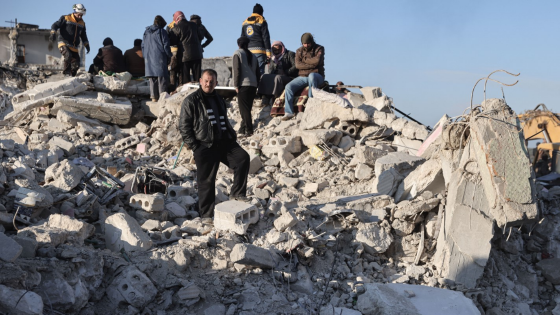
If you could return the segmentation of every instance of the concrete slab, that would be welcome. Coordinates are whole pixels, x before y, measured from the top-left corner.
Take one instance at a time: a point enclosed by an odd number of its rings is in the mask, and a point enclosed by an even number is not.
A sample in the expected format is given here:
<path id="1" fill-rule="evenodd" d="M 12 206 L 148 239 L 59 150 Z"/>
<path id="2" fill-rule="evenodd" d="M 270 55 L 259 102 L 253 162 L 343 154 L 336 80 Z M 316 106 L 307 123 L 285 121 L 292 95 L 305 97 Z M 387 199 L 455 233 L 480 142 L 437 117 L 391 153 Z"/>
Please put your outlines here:
<path id="1" fill-rule="evenodd" d="M 58 81 L 45 83 L 36 85 L 35 87 L 24 92 L 14 96 L 12 100 L 14 112 L 22 112 L 46 105 L 54 102 L 57 97 L 74 95 L 87 90 L 87 85 L 83 84 L 80 78 L 73 77 Z"/>
<path id="2" fill-rule="evenodd" d="M 130 121 L 132 110 L 132 104 L 127 100 L 119 99 L 114 103 L 104 103 L 100 102 L 96 99 L 81 97 L 57 97 L 51 110 L 51 113 L 58 115 L 58 110 L 64 110 L 69 112 L 73 112 L 92 119 L 96 119 L 103 122 L 120 125 L 125 125 Z"/>

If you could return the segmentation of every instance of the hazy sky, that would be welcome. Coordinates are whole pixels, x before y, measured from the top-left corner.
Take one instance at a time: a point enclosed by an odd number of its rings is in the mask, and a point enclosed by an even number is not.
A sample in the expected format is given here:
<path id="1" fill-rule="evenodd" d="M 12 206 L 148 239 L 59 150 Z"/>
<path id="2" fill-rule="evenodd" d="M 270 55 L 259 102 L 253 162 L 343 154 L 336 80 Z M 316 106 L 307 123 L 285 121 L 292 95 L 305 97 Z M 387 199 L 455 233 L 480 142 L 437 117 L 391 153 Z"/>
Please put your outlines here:
<path id="1" fill-rule="evenodd" d="M 325 47 L 326 79 L 332 84 L 342 80 L 346 84 L 381 87 L 386 94 L 393 98 L 396 107 L 426 124 L 433 125 L 445 113 L 451 116 L 460 115 L 469 104 L 472 87 L 477 80 L 495 70 L 502 69 L 521 74 L 517 79 L 501 74 L 494 77 L 508 83 L 519 82 L 515 87 L 503 87 L 507 102 L 518 113 L 543 103 L 556 112 L 560 111 L 557 103 L 560 98 L 558 57 L 560 53 L 558 38 L 560 1 L 412 1 L 284 1 L 262 1 L 272 40 L 282 40 L 287 48 L 295 51 L 300 45 L 300 37 L 305 32 L 314 33 L 317 42 Z M 152 24 L 155 15 L 162 15 L 169 23 L 175 10 L 182 10 L 186 16 L 197 13 L 214 38 L 214 42 L 205 49 L 205 57 L 229 56 L 237 49 L 236 40 L 240 35 L 242 22 L 251 14 L 255 1 L 144 1 L 113 1 L 97 0 L 82 2 L 87 9 L 85 20 L 92 51 L 87 57 L 87 66 L 105 37 L 111 37 L 116 46 L 124 50 L 131 48 L 135 38 L 141 38 L 146 27 Z M 17 18 L 19 22 L 37 24 L 42 28 L 49 28 L 60 16 L 71 12 L 73 2 L 65 0 L 49 1 L 1 0 L 0 25 L 9 26 L 5 21 Z M 499 84 L 488 83 L 487 97 L 501 97 L 502 93 Z M 483 89 L 480 85 L 475 92 L 475 105 L 483 100 Z"/>

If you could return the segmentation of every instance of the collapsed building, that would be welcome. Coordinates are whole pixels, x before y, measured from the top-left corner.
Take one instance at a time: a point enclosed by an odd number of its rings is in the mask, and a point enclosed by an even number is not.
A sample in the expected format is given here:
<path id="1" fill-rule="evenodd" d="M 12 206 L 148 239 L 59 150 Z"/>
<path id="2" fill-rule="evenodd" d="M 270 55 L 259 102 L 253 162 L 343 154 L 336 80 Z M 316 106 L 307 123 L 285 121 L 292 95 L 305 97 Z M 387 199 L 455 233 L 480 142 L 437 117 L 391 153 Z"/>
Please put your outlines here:
<path id="1" fill-rule="evenodd" d="M 304 112 L 288 122 L 270 116 L 270 107 L 253 107 L 256 134 L 239 142 L 251 156 L 248 192 L 251 203 L 228 200 L 233 174 L 221 165 L 216 186 L 217 202 L 214 223 L 203 223 L 197 212 L 196 172 L 191 151 L 180 149 L 182 140 L 177 128 L 181 101 L 194 90 L 185 86 L 175 94 L 162 96 L 157 103 L 150 102 L 147 82 L 122 74 L 112 77 L 81 75 L 75 78 L 50 78 L 43 72 L 22 72 L 15 68 L 1 67 L 0 91 L 4 101 L 0 134 L 0 232 L 0 311 L 12 314 L 264 314 L 560 314 L 559 221 L 560 188 L 544 189 L 535 179 L 517 117 L 502 99 L 487 99 L 460 117 L 443 117 L 431 131 L 419 123 L 394 114 L 393 100 L 376 87 L 365 87 L 358 93 L 348 93 L 344 99 L 322 91 L 315 91 Z M 203 61 L 219 71 L 219 84 L 227 87 L 231 74 L 226 60 L 218 58 Z M 241 120 L 235 97 L 229 100 L 228 116 L 236 129 Z"/>

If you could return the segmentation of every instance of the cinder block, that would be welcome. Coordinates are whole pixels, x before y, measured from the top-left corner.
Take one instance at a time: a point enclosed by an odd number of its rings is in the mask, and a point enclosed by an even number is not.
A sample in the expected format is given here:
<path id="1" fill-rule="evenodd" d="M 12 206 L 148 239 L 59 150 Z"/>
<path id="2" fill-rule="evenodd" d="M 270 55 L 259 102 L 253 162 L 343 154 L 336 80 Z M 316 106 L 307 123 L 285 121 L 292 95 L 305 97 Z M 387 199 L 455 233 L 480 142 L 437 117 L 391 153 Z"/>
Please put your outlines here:
<path id="1" fill-rule="evenodd" d="M 258 209 L 253 205 L 237 201 L 226 201 L 215 206 L 214 225 L 217 230 L 229 230 L 241 235 L 245 234 L 249 225 L 256 223 L 259 219 Z"/>
<path id="2" fill-rule="evenodd" d="M 260 149 L 259 144 L 259 142 L 255 140 L 251 140 L 249 144 L 249 148 L 252 149 L 258 150 Z"/>
<path id="3" fill-rule="evenodd" d="M 140 143 L 140 139 L 139 137 L 135 135 L 136 136 L 131 136 L 120 140 L 115 143 L 115 146 L 118 150 L 122 150 Z"/>
<path id="4" fill-rule="evenodd" d="M 49 148 L 54 149 L 57 147 L 63 150 L 65 154 L 69 156 L 74 154 L 75 153 L 75 149 L 74 145 L 70 142 L 63 139 L 64 138 L 56 137 L 56 136 L 51 138 L 51 140 L 47 143 L 49 144 Z"/>
<path id="5" fill-rule="evenodd" d="M 281 152 L 283 149 L 291 153 L 298 153 L 302 151 L 302 141 L 300 136 L 288 136 L 284 137 L 280 135 L 279 137 L 271 138 L 266 146 L 263 146 L 262 151 L 266 156 L 270 156 L 273 154 Z"/>
<path id="6" fill-rule="evenodd" d="M 163 210 L 165 205 L 165 201 L 163 195 L 159 193 L 151 195 L 149 194 L 137 194 L 130 197 L 129 205 L 134 208 L 141 209 L 150 212 L 158 212 Z"/>
<path id="7" fill-rule="evenodd" d="M 180 197 L 189 195 L 189 188 L 177 185 L 172 185 L 167 188 L 167 193 L 169 198 L 178 198 Z"/>
<path id="8" fill-rule="evenodd" d="M 100 126 L 91 126 L 85 123 L 81 122 L 77 122 L 77 125 L 76 130 L 78 134 L 81 138 L 84 138 L 92 136 L 96 138 L 100 136 L 105 132 L 105 128 Z"/>
<path id="9" fill-rule="evenodd" d="M 343 122 L 342 122 L 337 126 L 339 130 L 348 135 L 354 138 L 355 138 L 358 132 L 359 128 L 359 127 L 355 125 L 345 121 Z"/>

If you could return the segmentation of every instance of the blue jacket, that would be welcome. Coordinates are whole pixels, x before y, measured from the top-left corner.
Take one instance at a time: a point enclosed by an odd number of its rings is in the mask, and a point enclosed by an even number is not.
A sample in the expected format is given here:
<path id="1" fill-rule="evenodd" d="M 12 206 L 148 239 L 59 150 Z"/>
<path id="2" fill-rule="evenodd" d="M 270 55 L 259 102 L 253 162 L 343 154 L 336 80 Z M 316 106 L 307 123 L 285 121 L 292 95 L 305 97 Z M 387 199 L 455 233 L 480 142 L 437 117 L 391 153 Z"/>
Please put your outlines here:
<path id="1" fill-rule="evenodd" d="M 169 38 L 167 32 L 162 28 L 152 24 L 151 26 L 147 27 L 143 37 L 142 50 L 145 62 L 145 77 L 158 77 L 169 76 L 168 67 L 168 63 L 171 59 L 172 55 L 170 48 Z"/>

